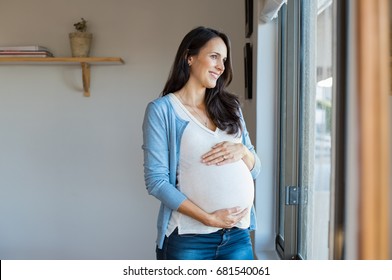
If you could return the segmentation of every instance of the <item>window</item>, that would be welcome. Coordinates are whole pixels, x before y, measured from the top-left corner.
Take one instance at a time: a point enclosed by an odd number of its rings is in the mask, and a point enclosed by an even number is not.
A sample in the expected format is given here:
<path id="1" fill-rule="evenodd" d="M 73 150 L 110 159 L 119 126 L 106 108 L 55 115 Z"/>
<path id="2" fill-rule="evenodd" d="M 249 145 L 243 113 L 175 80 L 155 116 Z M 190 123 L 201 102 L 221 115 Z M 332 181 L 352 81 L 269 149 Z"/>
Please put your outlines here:
<path id="1" fill-rule="evenodd" d="M 331 180 L 332 160 L 333 114 L 334 110 L 333 84 L 335 40 L 334 23 L 335 0 L 303 0 L 290 2 L 280 11 L 280 49 L 280 75 L 279 79 L 280 89 L 279 137 L 280 141 L 279 152 L 279 199 L 277 249 L 281 257 L 285 259 L 329 259 L 329 250 L 328 246 L 330 214 Z"/>

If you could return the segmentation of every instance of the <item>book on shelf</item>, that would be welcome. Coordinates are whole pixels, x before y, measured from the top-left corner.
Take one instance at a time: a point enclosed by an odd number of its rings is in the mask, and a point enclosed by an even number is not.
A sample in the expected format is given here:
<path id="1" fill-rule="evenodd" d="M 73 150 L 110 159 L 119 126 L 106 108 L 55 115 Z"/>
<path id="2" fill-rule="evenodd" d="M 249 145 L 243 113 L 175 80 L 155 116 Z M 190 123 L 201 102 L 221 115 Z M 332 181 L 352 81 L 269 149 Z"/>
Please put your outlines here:
<path id="1" fill-rule="evenodd" d="M 35 45 L 26 45 L 24 46 L 0 46 L 0 51 L 46 51 L 50 52 L 51 51 L 47 48 L 43 46 Z"/>
<path id="2" fill-rule="evenodd" d="M 0 59 L 3 58 L 17 57 L 32 58 L 36 58 L 34 57 L 41 58 L 47 58 L 52 57 L 54 56 L 42 55 L 0 55 Z"/>
<path id="3" fill-rule="evenodd" d="M 0 51 L 0 57 L 53 57 L 53 55 L 51 52 L 45 51 Z"/>

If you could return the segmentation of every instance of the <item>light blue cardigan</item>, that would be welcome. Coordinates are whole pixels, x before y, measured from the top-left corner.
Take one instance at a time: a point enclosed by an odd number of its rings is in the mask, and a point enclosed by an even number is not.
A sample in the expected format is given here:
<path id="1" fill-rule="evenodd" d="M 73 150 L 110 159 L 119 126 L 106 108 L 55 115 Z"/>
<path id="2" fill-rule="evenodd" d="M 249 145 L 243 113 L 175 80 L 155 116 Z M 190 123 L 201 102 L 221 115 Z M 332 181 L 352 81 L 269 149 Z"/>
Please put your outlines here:
<path id="1" fill-rule="evenodd" d="M 146 109 L 143 124 L 143 138 L 144 164 L 144 173 L 145 183 L 149 194 L 158 198 L 161 202 L 157 223 L 158 236 L 156 241 L 158 248 L 162 248 L 166 231 L 172 211 L 177 209 L 187 197 L 176 188 L 176 180 L 179 157 L 181 138 L 188 122 L 179 117 L 172 106 L 169 95 L 165 95 L 149 103 Z M 251 172 L 253 179 L 260 173 L 261 163 L 250 140 L 243 118 L 241 113 L 242 127 L 243 125 L 242 142 L 255 156 L 255 164 Z M 254 207 L 252 207 L 250 230 L 256 229 L 256 223 Z"/>

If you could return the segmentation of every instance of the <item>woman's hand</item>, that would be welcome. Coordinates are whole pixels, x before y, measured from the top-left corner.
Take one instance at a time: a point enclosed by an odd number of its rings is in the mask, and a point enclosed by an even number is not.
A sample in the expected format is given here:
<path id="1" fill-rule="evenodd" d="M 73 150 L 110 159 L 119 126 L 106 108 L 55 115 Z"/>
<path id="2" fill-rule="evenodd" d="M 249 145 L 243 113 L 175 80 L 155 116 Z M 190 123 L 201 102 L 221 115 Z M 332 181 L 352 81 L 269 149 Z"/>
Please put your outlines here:
<path id="1" fill-rule="evenodd" d="M 205 225 L 220 228 L 232 228 L 249 212 L 248 208 L 243 209 L 240 207 L 235 207 L 217 210 L 211 213 L 206 212 L 200 208 L 198 206 L 188 199 L 186 199 L 180 206 L 177 210 L 178 211 L 183 214 L 193 218 L 197 220 Z"/>
<path id="2" fill-rule="evenodd" d="M 249 209 L 248 208 L 242 209 L 239 207 L 232 207 L 234 208 L 221 209 L 216 211 L 212 213 L 210 213 L 210 218 L 208 223 L 206 224 L 209 226 L 220 228 L 231 228 L 235 226 L 240 220 L 246 216 L 249 211 Z"/>
<path id="3" fill-rule="evenodd" d="M 242 159 L 251 171 L 254 165 L 254 157 L 252 153 L 241 143 L 236 143 L 225 141 L 217 144 L 212 147 L 211 150 L 202 156 L 202 162 L 208 165 L 221 165 L 229 163 L 235 162 Z"/>

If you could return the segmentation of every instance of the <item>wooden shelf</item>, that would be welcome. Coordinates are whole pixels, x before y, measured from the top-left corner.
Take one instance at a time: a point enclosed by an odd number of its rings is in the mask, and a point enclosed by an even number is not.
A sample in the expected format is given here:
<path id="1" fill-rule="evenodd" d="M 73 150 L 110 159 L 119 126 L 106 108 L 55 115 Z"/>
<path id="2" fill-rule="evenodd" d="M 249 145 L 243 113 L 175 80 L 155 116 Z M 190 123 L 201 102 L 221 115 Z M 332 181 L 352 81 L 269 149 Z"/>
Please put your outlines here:
<path id="1" fill-rule="evenodd" d="M 73 65 L 76 64 L 80 64 L 82 68 L 82 76 L 84 92 L 84 96 L 89 97 L 90 95 L 90 64 L 110 65 L 119 64 L 124 64 L 123 58 L 115 57 L 47 57 L 43 58 L 33 57 L 0 57 L 0 64 L 17 65 L 42 64 L 51 64 L 64 65 L 69 64 Z"/>

